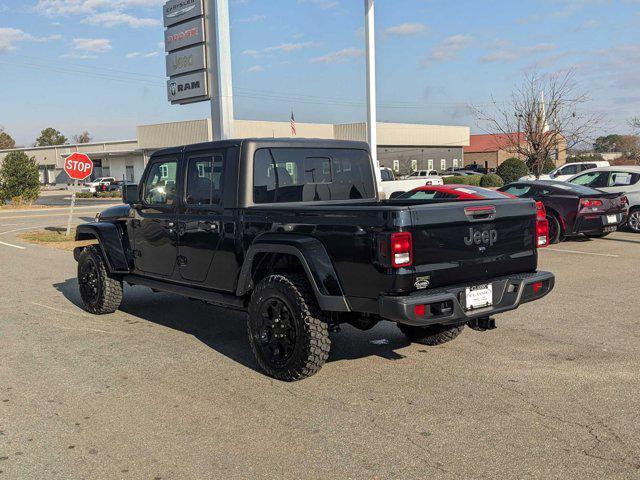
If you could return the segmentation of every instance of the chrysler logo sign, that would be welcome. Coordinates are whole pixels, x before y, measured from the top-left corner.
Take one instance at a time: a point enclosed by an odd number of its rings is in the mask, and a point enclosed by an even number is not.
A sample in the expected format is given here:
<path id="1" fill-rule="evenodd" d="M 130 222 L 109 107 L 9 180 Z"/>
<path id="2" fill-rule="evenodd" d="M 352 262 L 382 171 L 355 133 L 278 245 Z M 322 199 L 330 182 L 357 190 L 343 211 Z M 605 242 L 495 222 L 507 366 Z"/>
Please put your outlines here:
<path id="1" fill-rule="evenodd" d="M 164 23 L 166 27 L 195 17 L 203 14 L 202 0 L 170 0 L 165 4 L 164 11 Z"/>

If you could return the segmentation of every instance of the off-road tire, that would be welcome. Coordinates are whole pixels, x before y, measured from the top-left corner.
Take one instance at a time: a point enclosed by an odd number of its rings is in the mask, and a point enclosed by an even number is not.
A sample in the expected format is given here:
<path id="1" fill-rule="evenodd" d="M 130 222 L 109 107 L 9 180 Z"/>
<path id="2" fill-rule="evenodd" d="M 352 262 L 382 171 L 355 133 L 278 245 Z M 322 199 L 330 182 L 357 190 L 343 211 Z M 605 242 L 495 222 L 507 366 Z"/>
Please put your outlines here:
<path id="1" fill-rule="evenodd" d="M 284 381 L 294 381 L 304 379 L 318 372 L 327 360 L 330 350 L 330 342 L 328 324 L 316 302 L 315 296 L 305 276 L 294 274 L 275 274 L 264 278 L 253 291 L 249 306 L 249 315 L 247 326 L 250 345 L 259 366 L 271 377 Z M 288 320 L 293 326 L 291 337 L 295 339 L 291 356 L 280 362 L 272 361 L 269 357 L 269 352 L 266 352 L 263 314 L 266 303 L 274 300 L 283 303 L 289 309 Z"/>
<path id="2" fill-rule="evenodd" d="M 123 295 L 123 284 L 121 279 L 109 273 L 107 266 L 99 247 L 93 246 L 89 246 L 84 249 L 79 256 L 78 267 L 78 280 L 80 293 L 85 310 L 93 314 L 100 315 L 115 313 L 120 306 Z M 87 275 L 87 269 L 95 269 L 95 278 L 89 278 Z"/>
<path id="3" fill-rule="evenodd" d="M 405 336 L 413 343 L 417 343 L 430 346 L 437 346 L 454 340 L 463 330 L 466 325 L 435 325 L 422 327 L 418 326 L 413 326 L 402 324 L 398 324 L 398 327 Z"/>

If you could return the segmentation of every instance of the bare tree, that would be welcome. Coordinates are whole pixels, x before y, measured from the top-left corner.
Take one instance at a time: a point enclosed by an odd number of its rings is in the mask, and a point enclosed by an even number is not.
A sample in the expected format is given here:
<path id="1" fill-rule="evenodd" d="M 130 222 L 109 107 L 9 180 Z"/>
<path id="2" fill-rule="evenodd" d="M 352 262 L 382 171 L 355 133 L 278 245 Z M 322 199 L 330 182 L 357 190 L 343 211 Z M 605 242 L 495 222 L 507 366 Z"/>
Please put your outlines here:
<path id="1" fill-rule="evenodd" d="M 73 136 L 74 143 L 79 144 L 91 143 L 92 139 L 88 131 L 84 131 L 80 134 L 77 134 Z"/>
<path id="2" fill-rule="evenodd" d="M 630 120 L 629 123 L 632 129 L 633 129 L 639 133 L 640 133 L 640 117 L 637 117 Z"/>
<path id="3" fill-rule="evenodd" d="M 538 177 L 542 174 L 545 162 L 586 142 L 592 143 L 596 129 L 601 120 L 600 116 L 583 111 L 583 107 L 589 100 L 586 94 L 579 91 L 573 71 L 548 75 L 534 73 L 526 74 L 521 86 L 515 89 L 508 100 L 500 103 L 493 98 L 489 108 L 471 107 L 482 126 L 488 133 L 496 133 L 497 149 L 503 149 L 526 161 L 530 169 Z"/>

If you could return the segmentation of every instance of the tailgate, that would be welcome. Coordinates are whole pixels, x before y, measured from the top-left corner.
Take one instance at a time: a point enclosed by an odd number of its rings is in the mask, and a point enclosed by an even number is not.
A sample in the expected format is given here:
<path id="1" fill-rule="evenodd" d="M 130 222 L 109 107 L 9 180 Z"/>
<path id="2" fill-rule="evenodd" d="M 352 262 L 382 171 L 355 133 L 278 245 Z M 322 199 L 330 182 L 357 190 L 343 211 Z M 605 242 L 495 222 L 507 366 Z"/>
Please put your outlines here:
<path id="1" fill-rule="evenodd" d="M 537 266 L 537 251 L 535 241 L 536 207 L 534 201 L 527 199 L 493 200 L 453 202 L 440 204 L 420 205 L 409 207 L 412 221 L 413 251 L 413 263 L 417 284 L 428 284 L 429 288 L 471 282 L 477 282 L 515 273 L 535 271 Z"/>

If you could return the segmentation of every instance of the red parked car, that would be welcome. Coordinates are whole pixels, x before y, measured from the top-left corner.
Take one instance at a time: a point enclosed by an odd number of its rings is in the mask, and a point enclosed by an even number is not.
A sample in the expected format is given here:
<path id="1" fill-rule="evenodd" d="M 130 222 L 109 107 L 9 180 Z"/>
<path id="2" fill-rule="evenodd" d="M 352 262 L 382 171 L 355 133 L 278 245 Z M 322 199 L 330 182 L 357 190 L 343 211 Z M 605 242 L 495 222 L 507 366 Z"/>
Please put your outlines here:
<path id="1" fill-rule="evenodd" d="M 509 198 L 515 198 L 513 195 L 481 187 L 458 184 L 448 184 L 450 185 L 434 186 L 428 185 L 416 188 L 408 192 L 392 197 L 396 199 L 425 200 L 451 199 L 466 200 L 500 199 Z"/>

